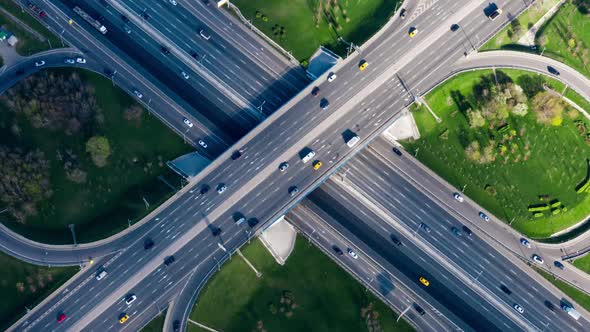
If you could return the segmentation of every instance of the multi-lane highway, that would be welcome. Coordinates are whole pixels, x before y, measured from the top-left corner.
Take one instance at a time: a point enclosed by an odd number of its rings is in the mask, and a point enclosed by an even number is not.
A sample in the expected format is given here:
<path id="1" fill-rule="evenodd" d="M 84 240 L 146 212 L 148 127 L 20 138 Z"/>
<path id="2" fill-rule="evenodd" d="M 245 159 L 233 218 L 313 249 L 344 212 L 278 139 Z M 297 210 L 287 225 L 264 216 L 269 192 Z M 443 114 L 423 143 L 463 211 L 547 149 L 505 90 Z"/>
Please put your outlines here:
<path id="1" fill-rule="evenodd" d="M 229 157 L 235 148 L 223 154 L 195 179 L 197 192 L 191 186 L 175 196 L 172 203 L 147 219 L 158 250 L 143 250 L 140 240 L 126 249 L 97 263 L 109 262 L 107 278 L 98 281 L 87 275 L 74 280 L 65 294 L 35 309 L 28 317 L 17 324 L 18 329 L 32 330 L 36 326 L 59 330 L 79 330 L 91 326 L 96 329 L 132 329 L 144 321 L 160 300 L 149 293 L 162 295 L 162 299 L 194 272 L 186 266 L 197 266 L 197 273 L 208 274 L 225 253 L 215 245 L 220 240 L 230 251 L 242 244 L 253 232 L 245 224 L 235 225 L 236 213 L 261 221 L 258 226 L 275 218 L 297 201 L 297 195 L 291 196 L 288 189 L 297 186 L 301 195 L 309 192 L 339 164 L 352 155 L 352 150 L 345 145 L 342 135 L 346 130 L 354 131 L 365 142 L 393 119 L 396 113 L 413 101 L 412 97 L 428 89 L 449 72 L 446 66 L 461 57 L 471 42 L 450 33 L 448 26 L 458 23 L 476 43 L 492 34 L 506 19 L 489 22 L 483 15 L 484 2 L 471 1 L 466 4 L 439 3 L 413 20 L 394 25 L 363 48 L 361 56 L 352 56 L 337 68 L 337 78 L 333 82 L 319 81 L 320 97 L 310 96 L 310 87 L 290 101 L 236 145 L 243 153 L 236 161 Z M 315 172 L 300 160 L 298 154 L 305 146 L 313 149 L 325 166 Z M 163 257 L 176 253 L 175 270 L 162 266 Z M 511 3 L 503 7 L 505 12 L 515 14 L 523 8 L 523 3 Z M 128 308 L 121 301 L 130 292 L 137 294 L 139 299 Z M 132 316 L 126 325 L 118 325 L 117 318 L 123 311 Z M 93 307 L 82 307 L 72 302 L 81 299 L 93 299 Z M 420 32 L 413 40 L 406 35 L 410 25 L 418 27 Z M 68 319 L 57 326 L 55 320 L 58 312 L 68 313 Z M 370 64 L 362 73 L 356 68 L 361 57 Z M 322 97 L 330 101 L 329 109 L 321 110 L 318 103 Z M 278 171 L 278 164 L 287 160 L 291 166 L 283 173 Z M 211 189 L 203 195 L 198 191 L 206 183 Z M 222 194 L 214 191 L 223 184 L 228 188 Z M 78 287 L 92 281 L 91 287 Z M 217 235 L 216 229 L 222 229 L 221 235 Z M 191 249 L 199 251 L 190 255 Z"/>
<path id="2" fill-rule="evenodd" d="M 122 309 L 114 305 L 130 291 L 138 293 L 140 297 L 149 297 L 149 290 L 142 286 L 145 278 L 157 277 L 169 270 L 161 270 L 163 258 L 176 252 L 182 257 L 173 264 L 206 264 L 212 260 L 184 254 L 194 246 L 213 254 L 220 251 L 214 247 L 218 239 L 214 238 L 205 225 L 209 222 L 222 229 L 228 249 L 232 249 L 244 242 L 247 235 L 248 225 L 237 226 L 233 220 L 237 211 L 249 218 L 255 217 L 262 222 L 273 220 L 298 199 L 289 195 L 289 187 L 298 186 L 301 194 L 307 193 L 339 164 L 353 153 L 344 143 L 341 133 L 347 129 L 354 130 L 365 141 L 392 119 L 396 113 L 411 102 L 403 85 L 415 89 L 428 88 L 436 74 L 442 74 L 440 65 L 462 56 L 462 46 L 465 42 L 452 35 L 447 27 L 456 22 L 473 35 L 481 34 L 483 39 L 507 20 L 486 21 L 483 15 L 484 2 L 472 1 L 466 4 L 438 3 L 411 22 L 406 20 L 404 26 L 394 25 L 364 48 L 362 58 L 369 62 L 369 67 L 361 73 L 357 68 L 360 57 L 354 56 L 347 59 L 337 69 L 338 78 L 333 82 L 326 82 L 323 76 L 318 83 L 321 91 L 319 98 L 310 95 L 311 87 L 305 90 L 276 112 L 238 143 L 243 155 L 235 161 L 230 157 L 233 149 L 223 154 L 195 178 L 196 185 L 207 184 L 212 188 L 207 194 L 189 193 L 189 187 L 157 216 L 159 220 L 151 219 L 153 226 L 162 230 L 155 239 L 159 245 L 157 251 L 145 251 L 140 247 L 132 246 L 111 262 L 112 278 L 109 282 L 98 283 L 92 288 L 84 287 L 85 297 L 95 298 L 94 307 L 81 308 L 72 304 L 73 300 L 81 297 L 72 295 L 55 306 L 40 306 L 31 312 L 24 326 L 22 320 L 16 327 L 28 329 L 49 324 L 58 330 L 80 330 L 88 326 L 95 328 L 109 328 L 112 321 L 117 322 L 114 311 Z M 324 167 L 317 172 L 299 160 L 298 151 L 307 146 L 316 152 L 316 158 L 324 161 Z M 71 308 L 69 319 L 58 325 L 55 321 L 56 314 L 63 308 Z M 406 35 L 410 24 L 420 27 L 420 34 L 413 40 Z M 131 315 L 129 324 L 140 317 L 147 309 L 144 304 Z M 506 13 L 522 10 L 523 3 L 504 5 Z M 320 98 L 327 98 L 331 104 L 329 109 L 321 110 L 318 105 Z M 284 173 L 278 172 L 278 164 L 289 160 L 290 166 Z M 189 272 L 178 271 L 169 287 Z M 223 183 L 228 189 L 219 195 L 214 190 Z M 164 292 L 169 282 L 160 286 Z M 150 289 L 158 291 L 158 285 L 153 285 Z"/>
<path id="3" fill-rule="evenodd" d="M 520 304 L 525 310 L 523 317 L 532 325 L 541 330 L 547 325 L 552 330 L 567 330 L 588 329 L 590 325 L 586 320 L 574 321 L 561 310 L 552 311 L 547 308 L 546 300 L 558 307 L 561 298 L 554 296 L 554 288 L 547 289 L 545 281 L 539 276 L 532 278 L 529 268 L 523 269 L 524 264 L 515 264 L 481 238 L 475 225 L 483 222 L 475 210 L 465 217 L 449 212 L 449 208 L 407 179 L 394 164 L 399 157 L 391 151 L 391 146 L 378 139 L 372 146 L 358 155 L 346 165 L 346 177 L 335 176 L 317 191 L 310 195 L 310 200 L 333 215 L 341 225 L 356 236 L 362 237 L 362 243 L 371 246 L 378 246 L 379 242 L 388 242 L 389 247 L 394 245 L 388 238 L 392 233 L 407 245 L 400 247 L 403 253 L 409 243 L 424 242 L 447 261 L 453 263 L 453 267 L 484 288 L 498 305 L 512 310 L 513 304 Z M 436 290 L 449 284 L 449 280 L 435 275 L 440 272 L 441 267 L 427 270 L 434 280 L 428 290 L 436 294 Z M 462 205 L 451 197 L 453 192 L 446 192 L 451 205 Z M 392 249 L 387 247 L 377 254 L 386 257 Z M 425 255 L 412 253 L 411 257 L 418 262 L 423 261 L 420 257 Z M 414 283 L 419 284 L 415 274 L 419 269 L 411 269 Z M 474 234 L 470 236 L 463 228 L 465 224 Z M 502 285 L 509 288 L 511 295 L 501 289 Z M 425 231 L 425 227 L 419 227 L 422 223 L 429 226 L 430 231 Z M 460 235 L 453 234 L 452 227 L 456 227 Z M 495 326 L 500 326 L 500 321 L 494 321 Z M 445 305 L 450 311 L 453 306 Z"/>

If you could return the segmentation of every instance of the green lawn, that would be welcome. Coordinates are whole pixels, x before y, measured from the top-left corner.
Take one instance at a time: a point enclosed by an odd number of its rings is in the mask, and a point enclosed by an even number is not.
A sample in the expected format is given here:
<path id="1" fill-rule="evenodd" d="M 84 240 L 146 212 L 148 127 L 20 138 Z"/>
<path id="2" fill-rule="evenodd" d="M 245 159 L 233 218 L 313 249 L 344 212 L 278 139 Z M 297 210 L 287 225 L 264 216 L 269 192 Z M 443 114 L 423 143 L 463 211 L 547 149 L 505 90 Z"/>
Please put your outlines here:
<path id="1" fill-rule="evenodd" d="M 590 296 L 567 283 L 558 279 L 554 278 L 553 276 L 546 272 L 542 270 L 534 268 L 535 270 L 554 285 L 577 303 L 583 307 L 587 310 L 590 310 Z"/>
<path id="2" fill-rule="evenodd" d="M 346 55 L 346 45 L 338 41 L 339 37 L 359 45 L 368 39 L 384 25 L 392 14 L 399 0 L 342 0 L 337 2 L 338 6 L 326 7 L 326 3 L 337 3 L 324 0 L 235 0 L 231 2 L 237 6 L 245 17 L 250 20 L 264 33 L 275 41 L 301 61 L 307 60 L 320 45 L 325 46 L 341 55 Z M 320 3 L 323 10 L 317 11 Z M 259 12 L 259 19 L 255 13 Z"/>
<path id="3" fill-rule="evenodd" d="M 506 26 L 484 45 L 479 49 L 482 51 L 519 47 L 516 43 L 549 9 L 559 2 L 559 0 L 540 0 L 542 1 L 537 1 L 516 19 L 517 23 L 512 23 Z M 521 27 L 514 27 L 519 25 Z"/>
<path id="4" fill-rule="evenodd" d="M 112 152 L 106 167 L 96 168 L 85 149 L 86 135 L 82 132 L 69 136 L 63 132 L 42 128 L 34 129 L 24 115 L 5 111 L 5 106 L 0 102 L 0 144 L 14 145 L 28 149 L 40 148 L 51 163 L 50 180 L 53 196 L 37 205 L 38 215 L 27 218 L 26 224 L 5 221 L 6 214 L 0 216 L 0 221 L 24 235 L 43 242 L 58 243 L 71 243 L 72 239 L 67 225 L 75 223 L 78 242 L 86 242 L 100 239 L 117 232 L 128 226 L 128 218 L 134 223 L 173 194 L 173 190 L 157 178 L 163 174 L 173 186 L 179 186 L 179 178 L 169 171 L 165 162 L 192 150 L 189 145 L 184 144 L 181 138 L 165 126 L 155 117 L 144 111 L 139 120 L 126 120 L 123 116 L 123 111 L 135 102 L 118 87 L 113 87 L 111 81 L 91 72 L 77 71 L 83 80 L 94 87 L 98 103 L 105 120 L 96 126 L 93 131 L 108 138 Z M 57 151 L 72 151 L 78 158 L 81 169 L 87 173 L 86 183 L 78 184 L 67 179 L 63 161 L 58 160 Z M 18 136 L 9 128 L 16 123 L 21 129 Z M 59 76 L 72 72 L 68 70 L 52 70 Z M 148 210 L 144 203 L 144 197 L 150 204 Z"/>
<path id="5" fill-rule="evenodd" d="M 545 47 L 544 55 L 553 58 L 574 68 L 590 78 L 590 71 L 588 65 L 590 58 L 590 23 L 586 28 L 586 24 L 590 21 L 587 15 L 580 13 L 576 7 L 567 1 L 553 17 L 553 18 L 543 25 L 537 34 L 537 38 L 536 43 Z"/>
<path id="6" fill-rule="evenodd" d="M 466 186 L 465 193 L 499 218 L 512 222 L 512 227 L 532 238 L 545 238 L 580 221 L 590 214 L 590 195 L 576 193 L 575 188 L 587 175 L 586 159 L 590 154 L 590 148 L 578 133 L 572 119 L 564 114 L 562 126 L 551 126 L 538 123 L 532 110 L 522 118 L 512 115 L 504 121 L 517 132 L 510 139 L 498 134 L 497 127 L 483 127 L 478 130 L 471 129 L 457 102 L 462 97 L 468 105 L 478 105 L 472 93 L 474 83 L 479 82 L 482 75 L 490 75 L 490 70 L 462 74 L 441 85 L 426 96 L 427 103 L 443 121 L 439 125 L 423 107 L 413 113 L 421 134 L 421 140 L 402 142 L 409 152 L 417 155 L 418 159 L 457 188 Z M 477 140 L 481 142 L 492 142 L 494 134 L 498 140 L 511 149 L 490 162 L 473 162 L 468 159 L 466 152 L 467 143 Z M 547 213 L 544 217 L 534 218 L 527 207 L 540 203 L 538 195 L 548 195 L 551 200 L 558 199 L 568 210 L 554 217 Z M 504 70 L 515 81 L 527 72 Z M 564 84 L 552 81 L 548 84 L 561 93 Z M 577 119 L 589 124 L 586 118 L 578 114 Z"/>
<path id="7" fill-rule="evenodd" d="M 166 315 L 166 311 L 165 311 L 151 321 L 145 326 L 139 331 L 141 332 L 161 332 L 163 331 L 164 323 Z"/>
<path id="8" fill-rule="evenodd" d="M 7 16 L 0 12 L 0 24 L 18 37 L 19 41 L 16 47 L 18 53 L 25 56 L 29 55 L 52 48 L 62 47 L 62 44 L 59 38 L 52 33 L 34 18 L 28 14 L 28 12 L 23 12 L 20 7 L 11 0 L 0 0 L 0 6 L 6 10 L 33 29 L 48 39 L 48 41 L 42 42 L 33 36 L 14 22 Z"/>
<path id="9" fill-rule="evenodd" d="M 25 263 L 4 254 L 0 252 L 0 266 L 2 266 L 0 276 L 0 292 L 2 295 L 2 301 L 0 301 L 0 330 L 5 330 L 26 313 L 26 308 L 32 308 L 76 273 L 79 269 L 78 267 L 52 268 L 41 267 Z"/>
<path id="10" fill-rule="evenodd" d="M 370 307 L 383 331 L 411 331 L 412 329 L 406 321 L 395 322 L 396 316 L 390 309 L 332 261 L 302 237 L 298 237 L 294 251 L 284 266 L 278 265 L 258 240 L 243 248 L 243 253 L 263 275 L 259 280 L 243 260 L 236 255 L 211 279 L 202 292 L 190 316 L 191 319 L 220 331 L 279 331 L 283 332 L 316 331 L 353 332 L 368 331 L 367 322 L 361 315 L 362 309 Z M 193 325 L 189 324 L 189 331 L 203 331 Z M 292 298 L 290 305 L 285 303 L 285 298 Z"/>
<path id="11" fill-rule="evenodd" d="M 576 258 L 574 262 L 573 261 L 573 265 L 582 270 L 590 274 L 590 255 L 586 255 L 580 258 Z"/>

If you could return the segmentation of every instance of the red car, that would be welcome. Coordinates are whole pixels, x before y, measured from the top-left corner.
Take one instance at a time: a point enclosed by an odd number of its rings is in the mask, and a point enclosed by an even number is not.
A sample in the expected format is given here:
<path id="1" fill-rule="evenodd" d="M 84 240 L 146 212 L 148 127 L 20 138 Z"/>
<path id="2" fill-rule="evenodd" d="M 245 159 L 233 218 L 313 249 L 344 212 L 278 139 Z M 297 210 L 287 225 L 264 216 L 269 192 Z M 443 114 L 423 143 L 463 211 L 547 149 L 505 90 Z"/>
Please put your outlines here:
<path id="1" fill-rule="evenodd" d="M 66 318 L 66 315 L 64 313 L 60 313 L 57 318 L 57 322 L 59 323 L 63 322 Z"/>

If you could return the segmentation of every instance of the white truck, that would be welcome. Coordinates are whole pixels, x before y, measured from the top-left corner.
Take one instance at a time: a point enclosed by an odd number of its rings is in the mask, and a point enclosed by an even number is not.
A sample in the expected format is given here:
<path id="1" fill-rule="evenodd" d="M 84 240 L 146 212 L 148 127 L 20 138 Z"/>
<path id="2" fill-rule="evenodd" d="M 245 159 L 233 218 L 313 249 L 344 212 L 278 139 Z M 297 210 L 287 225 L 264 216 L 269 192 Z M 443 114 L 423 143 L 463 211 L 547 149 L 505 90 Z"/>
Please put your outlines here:
<path id="1" fill-rule="evenodd" d="M 76 6 L 73 9 L 74 11 L 97 30 L 104 35 L 107 33 L 107 28 L 103 25 L 97 20 L 92 17 L 84 11 L 80 8 L 80 7 Z"/>
<path id="2" fill-rule="evenodd" d="M 576 320 L 578 320 L 581 316 L 581 314 L 571 306 L 565 303 L 562 303 L 561 306 L 562 309 L 568 313 L 568 315 L 569 315 Z"/>

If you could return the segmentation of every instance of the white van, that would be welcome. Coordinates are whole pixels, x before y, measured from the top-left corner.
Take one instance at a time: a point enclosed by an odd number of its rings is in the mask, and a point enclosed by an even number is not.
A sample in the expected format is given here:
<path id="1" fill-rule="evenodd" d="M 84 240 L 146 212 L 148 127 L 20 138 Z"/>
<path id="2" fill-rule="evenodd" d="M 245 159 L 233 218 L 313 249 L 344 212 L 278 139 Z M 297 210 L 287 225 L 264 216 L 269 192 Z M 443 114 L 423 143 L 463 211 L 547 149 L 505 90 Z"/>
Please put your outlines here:
<path id="1" fill-rule="evenodd" d="M 315 157 L 316 153 L 314 151 L 310 151 L 307 155 L 302 158 L 302 162 L 305 163 L 309 161 L 310 160 Z"/>
<path id="2" fill-rule="evenodd" d="M 96 275 L 96 280 L 100 280 L 99 281 L 104 278 L 107 274 L 106 270 L 103 269 L 101 272 Z"/>
<path id="3" fill-rule="evenodd" d="M 359 142 L 360 138 L 359 136 L 355 136 L 351 138 L 350 138 L 347 143 L 347 146 L 351 148 L 353 147 Z"/>

